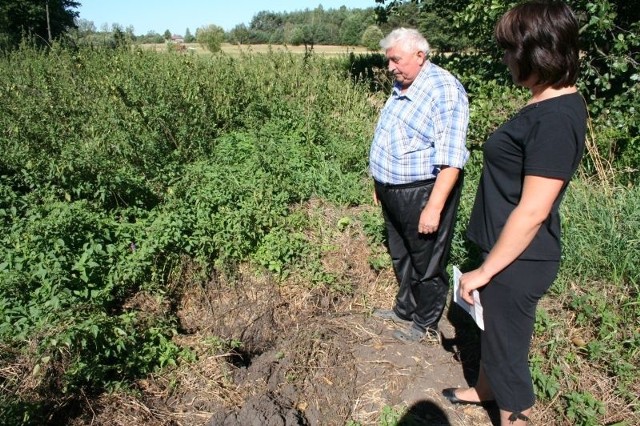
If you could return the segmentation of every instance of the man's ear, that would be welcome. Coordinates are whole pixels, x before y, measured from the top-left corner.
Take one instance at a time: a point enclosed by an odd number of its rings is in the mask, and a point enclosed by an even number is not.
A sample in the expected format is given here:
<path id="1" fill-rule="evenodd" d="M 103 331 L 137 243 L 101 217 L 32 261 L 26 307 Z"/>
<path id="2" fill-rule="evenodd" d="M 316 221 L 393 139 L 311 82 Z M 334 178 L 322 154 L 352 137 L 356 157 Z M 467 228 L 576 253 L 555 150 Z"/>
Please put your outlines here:
<path id="1" fill-rule="evenodd" d="M 426 60 L 426 56 L 424 52 L 420 51 L 418 51 L 417 53 L 416 51 L 416 56 L 418 64 L 421 66 L 425 63 Z"/>

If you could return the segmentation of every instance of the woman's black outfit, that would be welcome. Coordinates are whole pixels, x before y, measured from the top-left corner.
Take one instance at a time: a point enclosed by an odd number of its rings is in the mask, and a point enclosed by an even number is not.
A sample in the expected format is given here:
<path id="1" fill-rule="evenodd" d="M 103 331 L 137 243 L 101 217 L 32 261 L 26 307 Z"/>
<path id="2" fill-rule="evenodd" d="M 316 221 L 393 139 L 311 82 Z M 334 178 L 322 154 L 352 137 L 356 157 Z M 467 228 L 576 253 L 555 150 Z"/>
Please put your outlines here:
<path id="1" fill-rule="evenodd" d="M 528 361 L 528 355 L 535 319 L 535 310 L 539 300 L 556 278 L 561 254 L 559 206 L 569 182 L 577 168 L 583 155 L 587 114 L 584 100 L 578 92 L 551 98 L 525 107 L 515 116 L 492 134 L 484 146 L 484 166 L 467 232 L 468 237 L 487 255 L 495 244 L 510 214 L 520 201 L 525 176 L 531 175 L 564 180 L 564 185 L 548 216 L 529 245 L 519 257 L 490 281 L 488 285 L 479 290 L 484 310 L 485 329 L 481 335 L 481 355 L 483 367 L 499 407 L 505 411 L 520 412 L 533 406 L 535 399 Z"/>

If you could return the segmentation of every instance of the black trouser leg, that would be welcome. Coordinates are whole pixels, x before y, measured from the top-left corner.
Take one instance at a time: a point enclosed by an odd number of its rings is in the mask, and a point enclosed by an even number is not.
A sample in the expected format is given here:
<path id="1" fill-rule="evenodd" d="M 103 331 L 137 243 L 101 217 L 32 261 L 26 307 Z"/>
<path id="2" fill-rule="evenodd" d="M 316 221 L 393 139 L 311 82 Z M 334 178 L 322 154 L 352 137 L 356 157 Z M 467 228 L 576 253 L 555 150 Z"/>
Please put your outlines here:
<path id="1" fill-rule="evenodd" d="M 389 252 L 391 257 L 393 267 L 399 287 L 396 297 L 396 301 L 393 309 L 399 317 L 410 320 L 412 320 L 416 307 L 416 302 L 413 297 L 412 286 L 414 279 L 414 269 L 411 260 L 411 256 L 406 247 L 403 237 L 394 222 L 383 207 L 383 213 L 385 220 Z"/>
<path id="2" fill-rule="evenodd" d="M 446 265 L 451 243 L 463 180 L 461 174 L 446 203 L 442 213 L 439 229 L 435 234 L 418 234 L 418 223 L 421 212 L 427 202 L 433 188 L 433 183 L 412 187 L 392 187 L 376 184 L 376 190 L 383 209 L 388 238 L 389 249 L 399 286 L 394 309 L 400 317 L 411 319 L 421 329 L 436 328 L 445 306 L 449 286 Z"/>

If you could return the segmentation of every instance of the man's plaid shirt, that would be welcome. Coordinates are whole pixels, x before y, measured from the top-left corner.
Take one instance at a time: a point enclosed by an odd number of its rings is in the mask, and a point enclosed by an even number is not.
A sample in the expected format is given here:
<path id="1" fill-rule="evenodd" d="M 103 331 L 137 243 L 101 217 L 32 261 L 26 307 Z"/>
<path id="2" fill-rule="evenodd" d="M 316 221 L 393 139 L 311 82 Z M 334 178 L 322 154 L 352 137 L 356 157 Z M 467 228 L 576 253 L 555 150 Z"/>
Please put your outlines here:
<path id="1" fill-rule="evenodd" d="M 378 182 L 389 184 L 401 184 L 430 179 L 436 177 L 441 166 L 448 166 L 462 169 L 469 157 L 469 152 L 465 146 L 469 115 L 467 95 L 461 83 L 447 71 L 428 61 L 403 95 L 398 85 L 394 86 L 392 94 L 381 111 L 370 151 L 369 162 L 371 175 Z"/>

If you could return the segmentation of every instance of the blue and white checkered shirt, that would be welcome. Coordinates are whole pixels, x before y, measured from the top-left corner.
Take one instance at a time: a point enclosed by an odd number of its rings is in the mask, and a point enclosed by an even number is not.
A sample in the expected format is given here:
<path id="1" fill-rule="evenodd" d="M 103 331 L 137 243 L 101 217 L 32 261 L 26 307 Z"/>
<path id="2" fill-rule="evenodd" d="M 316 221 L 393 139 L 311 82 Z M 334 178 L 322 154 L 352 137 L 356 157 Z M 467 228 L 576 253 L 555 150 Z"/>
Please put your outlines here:
<path id="1" fill-rule="evenodd" d="M 403 95 L 398 84 L 394 86 L 392 94 L 381 111 L 370 151 L 369 161 L 370 173 L 376 181 L 388 184 L 404 184 L 433 178 L 437 176 L 441 166 L 448 166 L 462 169 L 470 156 L 465 144 L 469 117 L 468 100 L 465 90 L 459 81 L 447 71 L 428 61 Z"/>

